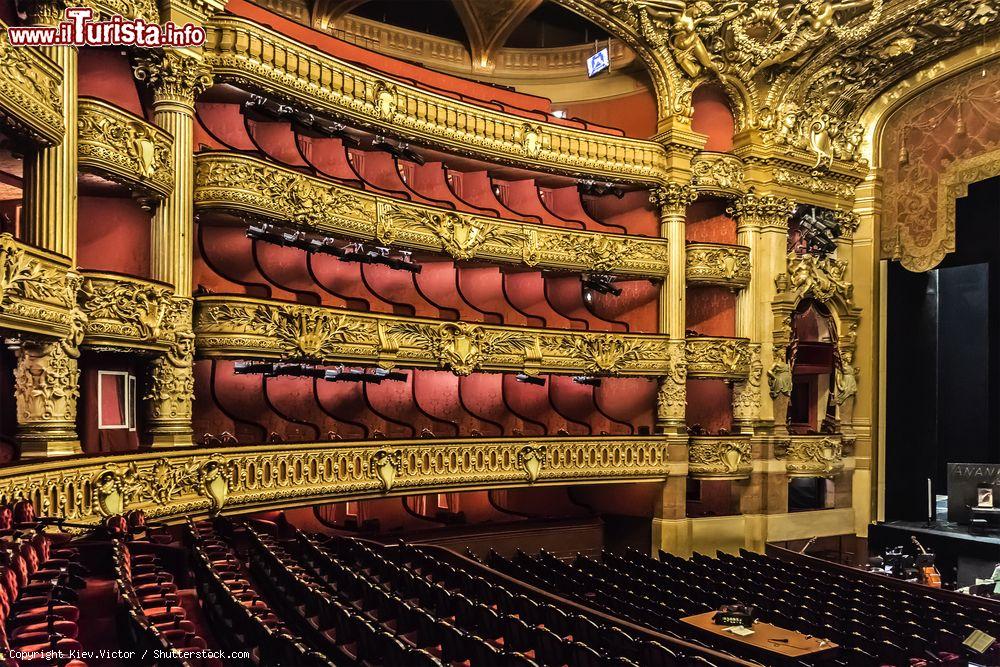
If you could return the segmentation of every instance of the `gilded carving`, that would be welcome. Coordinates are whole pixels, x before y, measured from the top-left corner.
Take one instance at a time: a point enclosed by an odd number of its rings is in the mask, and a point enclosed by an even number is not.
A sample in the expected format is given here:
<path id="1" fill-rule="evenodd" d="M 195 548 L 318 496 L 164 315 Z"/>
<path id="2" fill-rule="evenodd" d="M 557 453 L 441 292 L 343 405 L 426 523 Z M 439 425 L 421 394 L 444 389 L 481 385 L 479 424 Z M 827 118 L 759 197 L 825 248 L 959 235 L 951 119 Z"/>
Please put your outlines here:
<path id="1" fill-rule="evenodd" d="M 17 365 L 14 372 L 15 392 L 18 422 L 22 426 L 48 422 L 52 424 L 63 423 L 72 432 L 76 417 L 76 407 L 79 396 L 79 370 L 77 364 L 78 352 L 64 341 L 48 342 L 26 339 L 16 348 Z"/>
<path id="2" fill-rule="evenodd" d="M 0 120 L 16 132 L 22 133 L 44 144 L 59 144 L 66 130 L 63 118 L 60 85 L 62 73 L 56 64 L 34 47 L 22 46 L 14 47 L 9 43 L 6 24 L 0 21 Z"/>
<path id="3" fill-rule="evenodd" d="M 750 345 L 750 354 L 752 358 L 749 373 L 746 380 L 734 383 L 732 397 L 732 414 L 735 422 L 752 423 L 760 419 L 761 401 L 761 386 L 763 374 L 763 367 L 760 361 L 760 344 Z"/>
<path id="4" fill-rule="evenodd" d="M 172 138 L 164 131 L 118 108 L 99 100 L 80 97 L 78 123 L 79 159 L 81 166 L 92 169 L 114 180 L 152 191 L 161 196 L 167 196 L 173 189 L 174 174 L 172 155 Z"/>
<path id="5" fill-rule="evenodd" d="M 833 393 L 833 399 L 835 404 L 839 406 L 844 406 L 848 401 L 852 402 L 858 390 L 857 379 L 860 372 L 860 368 L 853 365 L 853 351 L 849 349 L 845 349 L 841 351 L 840 365 L 836 370 L 835 387 Z"/>
<path id="6" fill-rule="evenodd" d="M 796 203 L 789 199 L 768 194 L 760 195 L 753 192 L 748 193 L 734 200 L 732 205 L 726 212 L 737 221 L 738 227 L 754 227 L 758 228 L 777 227 L 787 228 L 788 223 L 796 208 Z"/>
<path id="7" fill-rule="evenodd" d="M 396 477 L 402 468 L 402 450 L 398 449 L 394 451 L 380 450 L 371 455 L 369 462 L 370 474 L 378 480 L 383 492 L 387 492 L 392 489 Z"/>
<path id="8" fill-rule="evenodd" d="M 830 477 L 843 470 L 843 445 L 839 436 L 792 436 L 783 455 L 788 476 L 813 476 Z"/>
<path id="9" fill-rule="evenodd" d="M 171 305 L 172 289 L 165 285 L 127 278 L 123 276 L 87 273 L 79 293 L 79 305 L 87 316 L 87 338 L 126 342 L 134 341 L 155 342 L 161 338 L 163 321 Z"/>
<path id="10" fill-rule="evenodd" d="M 174 102 L 190 106 L 194 105 L 194 98 L 213 84 L 212 70 L 209 64 L 197 57 L 167 48 L 161 55 L 145 55 L 136 59 L 134 74 L 137 80 L 146 82 L 154 89 L 154 101 Z"/>
<path id="11" fill-rule="evenodd" d="M 845 278 L 848 263 L 831 256 L 820 257 L 809 254 L 798 254 L 791 251 L 787 257 L 787 273 L 779 274 L 775 281 L 780 291 L 792 291 L 803 298 L 812 297 L 824 303 L 837 295 L 845 301 L 850 301 L 853 289 Z"/>
<path id="12" fill-rule="evenodd" d="M 659 378 L 656 406 L 657 424 L 661 426 L 678 425 L 683 424 L 687 402 L 686 393 L 687 367 L 684 351 L 682 343 L 674 342 L 670 344 L 671 350 L 669 357 L 669 373 Z"/>
<path id="13" fill-rule="evenodd" d="M 417 141 L 458 153 L 536 169 L 573 175 L 590 174 L 607 181 L 629 181 L 658 182 L 665 180 L 666 155 L 663 147 L 655 142 L 594 132 L 546 122 L 529 123 L 521 116 L 471 104 L 402 82 L 390 82 L 370 70 L 326 55 L 246 19 L 220 15 L 210 20 L 204 59 L 218 78 L 289 99 L 307 108 L 408 141 Z"/>
<path id="14" fill-rule="evenodd" d="M 168 304 L 161 327 L 164 338 L 168 344 L 166 353 L 156 358 L 151 365 L 149 393 L 145 395 L 151 420 L 150 431 L 156 435 L 168 436 L 189 434 L 194 392 L 194 335 L 191 330 L 193 304 L 189 298 L 173 298 Z"/>
<path id="15" fill-rule="evenodd" d="M 195 206 L 201 210 L 224 210 L 251 217 L 264 217 L 284 223 L 290 222 L 313 231 L 366 240 L 375 239 L 386 245 L 446 253 L 459 260 L 480 259 L 565 270 L 612 272 L 617 275 L 664 276 L 669 268 L 665 240 L 521 224 L 458 212 L 439 210 L 352 189 L 248 157 L 235 154 L 209 153 L 196 157 Z"/>
<path id="16" fill-rule="evenodd" d="M 386 368 L 394 366 L 446 368 L 461 376 L 476 371 L 514 370 L 529 373 L 547 372 L 569 374 L 663 376 L 667 362 L 666 338 L 656 335 L 567 332 L 467 323 L 393 317 L 280 302 L 259 301 L 242 297 L 199 297 L 196 324 L 199 350 L 205 355 L 309 360 L 319 362 L 353 362 L 374 363 Z"/>
<path id="17" fill-rule="evenodd" d="M 751 444 L 749 440 L 730 437 L 704 436 L 692 436 L 688 448 L 689 476 L 698 479 L 739 479 L 749 477 L 752 470 L 751 461 Z"/>
<path id="18" fill-rule="evenodd" d="M 692 176 L 691 183 L 698 191 L 724 195 L 734 195 L 741 194 L 744 189 L 744 164 L 738 157 L 723 153 L 703 151 L 697 154 L 692 158 L 691 165 Z"/>
<path id="19" fill-rule="evenodd" d="M 543 445 L 540 446 L 536 443 L 532 443 L 521 448 L 517 454 L 517 465 L 522 469 L 529 484 L 533 484 L 538 478 L 542 469 L 545 465 L 546 455 L 546 447 Z"/>
<path id="20" fill-rule="evenodd" d="M 745 339 L 700 336 L 686 338 L 686 360 L 688 377 L 710 377 L 740 379 L 747 377 L 751 369 L 752 358 L 749 341 Z"/>
<path id="21" fill-rule="evenodd" d="M 650 190 L 650 202 L 661 209 L 661 214 L 683 214 L 688 206 L 697 199 L 698 192 L 693 186 L 672 183 Z"/>
<path id="22" fill-rule="evenodd" d="M 228 496 L 230 479 L 224 460 L 219 456 L 202 459 L 192 457 L 181 462 L 159 457 L 150 465 L 141 467 L 134 461 L 125 464 L 109 463 L 94 477 L 93 488 L 94 504 L 98 515 L 105 516 L 120 514 L 131 504 L 150 503 L 157 506 L 166 506 L 175 502 L 180 496 L 195 493 L 209 500 L 209 512 L 215 514 L 222 508 Z"/>
<path id="23" fill-rule="evenodd" d="M 750 249 L 742 246 L 700 243 L 688 243 L 686 247 L 686 272 L 688 284 L 725 286 L 735 290 L 749 285 L 751 274 Z"/>

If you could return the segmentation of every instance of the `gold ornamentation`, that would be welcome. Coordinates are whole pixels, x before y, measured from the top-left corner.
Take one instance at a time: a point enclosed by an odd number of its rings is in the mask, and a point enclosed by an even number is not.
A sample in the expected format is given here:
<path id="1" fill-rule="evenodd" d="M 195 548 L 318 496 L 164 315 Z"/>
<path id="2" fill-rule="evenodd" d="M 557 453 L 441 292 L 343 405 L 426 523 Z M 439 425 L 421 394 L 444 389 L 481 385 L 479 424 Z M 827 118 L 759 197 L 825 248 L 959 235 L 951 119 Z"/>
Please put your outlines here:
<path id="1" fill-rule="evenodd" d="M 844 199 L 848 199 L 853 197 L 855 190 L 854 180 L 847 182 L 833 179 L 831 174 L 824 174 L 814 169 L 804 173 L 783 168 L 779 168 L 774 171 L 775 181 L 780 184 L 806 189 L 810 192 L 825 194 Z"/>
<path id="2" fill-rule="evenodd" d="M 830 477 L 843 470 L 843 446 L 840 436 L 792 436 L 783 455 L 788 475 L 792 477 Z"/>
<path id="3" fill-rule="evenodd" d="M 512 370 L 525 373 L 596 374 L 620 374 L 632 376 L 663 376 L 667 362 L 666 339 L 658 335 L 561 332 L 526 328 L 396 317 L 241 297 L 199 296 L 195 325 L 199 351 L 206 356 L 297 359 L 319 362 L 374 363 L 387 368 L 392 366 L 446 368 L 461 376 L 476 371 Z"/>
<path id="4" fill-rule="evenodd" d="M 554 123 L 526 123 L 524 117 L 467 103 L 401 82 L 388 82 L 371 70 L 336 59 L 246 19 L 220 15 L 210 20 L 204 58 L 218 78 L 271 93 L 313 110 L 408 141 L 414 141 L 482 159 L 577 176 L 585 173 L 607 181 L 659 182 L 665 180 L 666 154 L 664 148 L 655 142 L 582 130 Z"/>
<path id="5" fill-rule="evenodd" d="M 62 424 L 65 430 L 73 431 L 76 417 L 76 406 L 79 395 L 79 372 L 77 364 L 78 353 L 62 341 L 48 342 L 26 339 L 16 348 L 17 364 L 14 375 L 18 422 L 22 426 L 46 422 L 51 425 Z"/>
<path id="6" fill-rule="evenodd" d="M 660 378 L 656 400 L 657 424 L 662 427 L 683 424 L 687 402 L 686 391 L 687 367 L 683 344 L 675 341 L 670 344 L 671 350 L 669 357 L 669 370 L 668 374 Z"/>
<path id="7" fill-rule="evenodd" d="M 781 360 L 775 361 L 768 373 L 769 392 L 772 399 L 776 399 L 780 396 L 790 397 L 793 386 L 793 379 L 791 367 L 782 357 Z"/>
<path id="8" fill-rule="evenodd" d="M 33 248 L 16 240 L 8 233 L 0 234 L 0 326 L 10 330 L 35 333 L 44 336 L 61 337 L 70 335 L 74 324 L 72 311 L 76 304 L 76 281 L 73 273 L 69 270 L 67 258 Z"/>
<path id="9" fill-rule="evenodd" d="M 750 440 L 732 437 L 706 436 L 692 436 L 688 447 L 689 476 L 696 479 L 744 479 L 749 477 L 752 471 L 751 460 L 751 445 Z"/>
<path id="10" fill-rule="evenodd" d="M 589 438 L 483 439 L 384 441 L 377 443 L 331 442 L 218 447 L 94 457 L 9 466 L 0 470 L 0 498 L 4 503 L 27 498 L 46 514 L 88 524 L 98 523 L 103 516 L 141 508 L 151 518 L 180 521 L 184 516 L 204 514 L 222 507 L 237 512 L 369 497 L 385 493 L 382 481 L 370 465 L 379 451 L 391 460 L 400 451 L 388 493 L 405 495 L 416 493 L 528 484 L 527 474 L 518 457 L 527 445 L 546 452 L 536 480 L 564 484 L 591 484 L 597 481 L 655 481 L 683 471 L 682 465 L 669 462 L 661 437 L 593 437 Z"/>
<path id="11" fill-rule="evenodd" d="M 688 377 L 743 379 L 750 373 L 752 360 L 749 341 L 747 339 L 699 336 L 686 338 L 686 360 Z"/>
<path id="12" fill-rule="evenodd" d="M 691 164 L 692 177 L 691 184 L 700 192 L 732 196 L 741 194 L 744 190 L 744 164 L 739 158 L 725 153 L 703 151 L 693 156 Z"/>
<path id="13" fill-rule="evenodd" d="M 79 158 L 81 167 L 91 169 L 113 180 L 151 191 L 161 196 L 168 196 L 173 188 L 172 138 L 164 131 L 125 111 L 99 100 L 88 98 L 80 98 L 78 124 Z"/>
<path id="14" fill-rule="evenodd" d="M 24 134 L 44 145 L 53 145 L 61 142 L 66 129 L 63 119 L 62 100 L 60 89 L 62 74 L 59 67 L 36 47 L 21 46 L 15 47 L 8 42 L 8 26 L 0 21 L 0 121 L 15 132 Z"/>
<path id="15" fill-rule="evenodd" d="M 136 59 L 134 74 L 138 80 L 147 82 L 154 89 L 154 101 L 173 102 L 193 107 L 195 97 L 212 85 L 213 81 L 211 65 L 199 58 L 167 48 L 162 55 L 143 56 Z"/>
<path id="16" fill-rule="evenodd" d="M 672 183 L 650 190 L 650 203 L 661 208 L 661 214 L 683 214 L 688 206 L 697 199 L 698 192 L 693 186 Z"/>
<path id="17" fill-rule="evenodd" d="M 162 324 L 163 337 L 168 344 L 166 353 L 155 359 L 151 365 L 150 389 L 144 400 L 149 401 L 148 406 L 151 422 L 150 431 L 156 436 L 182 437 L 190 434 L 190 423 L 194 390 L 194 335 L 191 330 L 193 302 L 189 299 L 176 297 L 169 302 Z"/>
<path id="18" fill-rule="evenodd" d="M 172 289 L 168 286 L 114 274 L 103 274 L 87 271 L 79 295 L 80 306 L 87 317 L 86 337 L 89 344 L 104 344 L 159 343 L 164 332 L 160 328 L 171 305 Z"/>
<path id="19" fill-rule="evenodd" d="M 781 292 L 791 290 L 803 298 L 811 296 L 823 303 L 838 295 L 845 301 L 850 302 L 853 288 L 845 279 L 847 262 L 830 256 L 820 257 L 809 254 L 798 254 L 791 251 L 787 257 L 787 273 L 778 275 L 775 282 Z"/>
<path id="20" fill-rule="evenodd" d="M 760 361 L 760 344 L 752 344 L 750 348 L 751 362 L 749 374 L 745 382 L 737 382 L 733 384 L 732 403 L 732 413 L 734 421 L 746 424 L 752 424 L 760 418 L 761 402 L 761 387 L 763 372 L 763 367 Z"/>
<path id="21" fill-rule="evenodd" d="M 369 467 L 372 476 L 378 479 L 381 486 L 381 490 L 386 493 L 392 489 L 396 477 L 402 468 L 402 450 L 398 449 L 392 452 L 385 450 L 380 450 L 371 455 L 369 462 Z"/>
<path id="22" fill-rule="evenodd" d="M 796 204 L 792 200 L 767 194 L 759 195 L 753 192 L 749 192 L 734 201 L 732 206 L 726 212 L 737 221 L 738 227 L 771 228 L 769 227 L 787 228 L 789 220 L 796 210 Z"/>
<path id="23" fill-rule="evenodd" d="M 853 365 L 853 351 L 849 349 L 845 349 L 841 351 L 840 365 L 836 370 L 836 374 L 835 387 L 833 393 L 833 399 L 835 404 L 839 406 L 844 406 L 848 401 L 852 401 L 856 395 L 858 390 L 857 379 L 860 372 L 860 368 Z"/>
<path id="24" fill-rule="evenodd" d="M 517 465 L 522 469 L 529 484 L 533 484 L 538 478 L 542 469 L 545 465 L 546 455 L 546 447 L 543 445 L 539 446 L 535 442 L 523 447 L 518 451 L 517 458 Z"/>
<path id="25" fill-rule="evenodd" d="M 701 285 L 715 285 L 738 289 L 748 285 L 751 277 L 750 251 L 748 247 L 717 244 L 699 243 L 688 243 L 686 247 L 686 271 L 688 284 Z"/>
<path id="26" fill-rule="evenodd" d="M 445 251 L 457 259 L 478 259 L 572 271 L 598 271 L 630 276 L 661 277 L 667 274 L 668 264 L 666 240 L 522 224 L 457 212 L 443 211 L 344 187 L 239 154 L 208 153 L 196 157 L 195 206 L 200 210 L 223 210 L 246 216 L 269 218 L 284 223 L 291 222 L 317 232 L 365 240 L 376 239 L 387 245 L 436 252 Z"/>

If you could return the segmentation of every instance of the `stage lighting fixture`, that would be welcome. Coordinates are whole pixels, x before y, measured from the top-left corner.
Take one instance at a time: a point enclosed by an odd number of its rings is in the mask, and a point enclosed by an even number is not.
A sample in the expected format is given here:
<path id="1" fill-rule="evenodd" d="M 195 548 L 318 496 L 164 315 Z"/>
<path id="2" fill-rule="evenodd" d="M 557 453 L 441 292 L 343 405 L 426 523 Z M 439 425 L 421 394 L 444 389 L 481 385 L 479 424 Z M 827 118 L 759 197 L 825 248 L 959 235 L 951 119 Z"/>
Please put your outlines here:
<path id="1" fill-rule="evenodd" d="M 615 287 L 613 283 L 614 279 L 610 274 L 586 274 L 582 281 L 583 288 L 604 294 L 610 294 L 616 297 L 620 296 L 623 291 L 619 288 Z"/>
<path id="2" fill-rule="evenodd" d="M 601 386 L 602 381 L 600 378 L 588 376 L 575 376 L 572 378 L 575 383 L 597 387 Z"/>
<path id="3" fill-rule="evenodd" d="M 515 376 L 516 381 L 523 383 L 530 384 L 538 386 L 545 386 L 545 379 L 540 377 L 532 376 L 522 373 L 520 373 Z"/>
<path id="4" fill-rule="evenodd" d="M 618 199 L 622 199 L 625 193 L 623 189 L 611 183 L 602 182 L 598 182 L 591 180 L 585 180 L 578 182 L 577 188 L 579 193 L 583 195 L 597 196 L 612 195 Z"/>
<path id="5" fill-rule="evenodd" d="M 425 164 L 425 159 L 421 155 L 410 149 L 408 144 L 396 142 L 377 135 L 372 142 L 372 148 L 390 153 L 395 157 L 404 159 L 415 163 L 421 165 Z"/>

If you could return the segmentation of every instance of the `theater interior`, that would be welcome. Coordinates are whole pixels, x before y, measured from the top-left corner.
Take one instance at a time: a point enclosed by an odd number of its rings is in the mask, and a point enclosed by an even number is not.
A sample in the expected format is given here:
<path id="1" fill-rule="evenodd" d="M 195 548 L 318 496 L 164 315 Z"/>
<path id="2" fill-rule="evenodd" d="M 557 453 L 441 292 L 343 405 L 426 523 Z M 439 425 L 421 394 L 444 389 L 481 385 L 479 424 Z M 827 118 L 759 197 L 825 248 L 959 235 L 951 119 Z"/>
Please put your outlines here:
<path id="1" fill-rule="evenodd" d="M 1000 665 L 1000 0 L 0 0 L 0 665 L 7 667 L 326 667 L 330 666 L 615 667 Z M 76 4 L 107 25 L 190 26 L 195 44 L 152 47 L 106 36 L 83 45 L 20 41 L 23 35 L 53 35 Z"/>

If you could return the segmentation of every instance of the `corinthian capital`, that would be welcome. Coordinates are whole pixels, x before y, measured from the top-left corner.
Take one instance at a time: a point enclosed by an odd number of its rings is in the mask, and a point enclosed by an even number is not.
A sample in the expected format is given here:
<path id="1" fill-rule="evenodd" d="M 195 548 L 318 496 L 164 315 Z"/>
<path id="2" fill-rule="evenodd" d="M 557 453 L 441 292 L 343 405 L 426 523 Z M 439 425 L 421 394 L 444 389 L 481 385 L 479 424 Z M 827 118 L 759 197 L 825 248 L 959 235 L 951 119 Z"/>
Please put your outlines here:
<path id="1" fill-rule="evenodd" d="M 698 194 L 695 188 L 688 184 L 682 184 L 672 183 L 650 190 L 650 201 L 661 209 L 661 213 L 683 213 L 688 205 L 695 201 Z"/>
<path id="2" fill-rule="evenodd" d="M 735 200 L 732 206 L 727 209 L 727 213 L 735 219 L 738 227 L 767 227 L 772 226 L 787 227 L 789 220 L 796 210 L 795 202 L 787 198 L 767 194 L 759 195 L 753 192 L 749 192 Z"/>
<path id="3" fill-rule="evenodd" d="M 172 102 L 193 106 L 195 97 L 212 85 L 213 81 L 211 69 L 200 58 L 171 50 L 159 55 L 144 56 L 137 59 L 134 68 L 135 75 L 138 80 L 146 82 L 154 89 L 154 102 Z"/>

